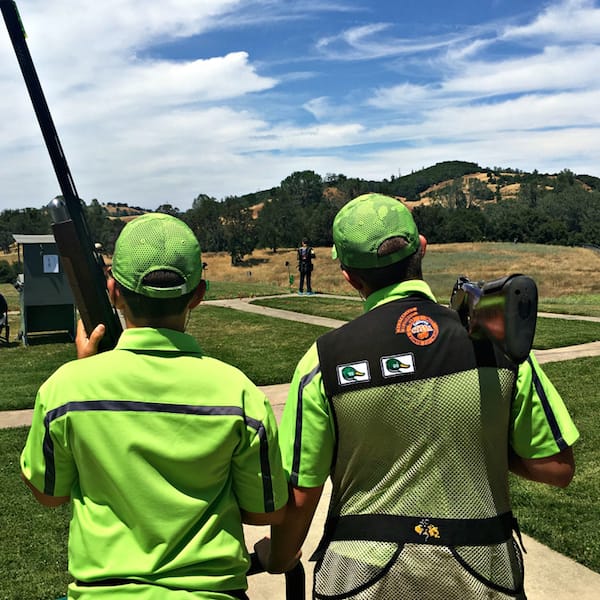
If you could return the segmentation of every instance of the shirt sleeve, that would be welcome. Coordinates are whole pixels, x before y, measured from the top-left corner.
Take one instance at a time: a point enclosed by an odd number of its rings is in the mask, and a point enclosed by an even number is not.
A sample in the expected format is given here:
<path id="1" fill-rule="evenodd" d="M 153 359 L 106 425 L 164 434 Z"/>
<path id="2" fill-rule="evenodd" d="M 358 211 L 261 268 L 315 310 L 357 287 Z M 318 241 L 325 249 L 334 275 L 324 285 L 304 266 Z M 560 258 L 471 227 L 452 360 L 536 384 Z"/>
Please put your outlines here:
<path id="1" fill-rule="evenodd" d="M 283 470 L 278 440 L 278 431 L 275 417 L 267 398 L 257 387 L 245 390 L 244 409 L 245 431 L 239 446 L 233 457 L 232 466 L 234 492 L 241 508 L 250 512 L 263 513 L 272 512 L 281 508 L 287 503 L 288 495 L 287 481 Z"/>
<path id="2" fill-rule="evenodd" d="M 66 419 L 60 417 L 57 411 L 48 410 L 45 400 L 46 391 L 52 384 L 52 380 L 48 380 L 39 390 L 36 398 L 32 422 L 25 445 L 20 457 L 21 471 L 28 481 L 38 490 L 49 496 L 69 496 L 77 477 L 77 470 L 69 444 Z"/>
<path id="3" fill-rule="evenodd" d="M 579 433 L 571 418 L 562 398 L 537 361 L 532 352 L 526 361 L 519 366 L 516 394 L 512 409 L 511 446 L 520 457 L 533 459 L 551 456 L 574 444 L 579 437 Z"/>
<path id="4" fill-rule="evenodd" d="M 280 443 L 284 468 L 291 484 L 296 487 L 317 487 L 324 484 L 330 473 L 335 447 L 335 429 L 329 403 L 324 391 L 316 346 L 314 343 L 298 364 L 293 377 L 280 425 Z"/>

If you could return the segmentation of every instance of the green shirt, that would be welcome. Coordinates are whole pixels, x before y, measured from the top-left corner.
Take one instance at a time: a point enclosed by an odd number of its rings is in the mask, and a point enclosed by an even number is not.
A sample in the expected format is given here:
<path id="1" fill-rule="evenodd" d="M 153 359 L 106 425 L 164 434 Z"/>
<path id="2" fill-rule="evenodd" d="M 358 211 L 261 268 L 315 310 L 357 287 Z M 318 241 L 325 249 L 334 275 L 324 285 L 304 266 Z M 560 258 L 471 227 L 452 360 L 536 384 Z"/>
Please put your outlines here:
<path id="1" fill-rule="evenodd" d="M 32 425 L 21 459 L 22 472 L 34 486 L 48 495 L 71 496 L 73 513 L 69 537 L 69 570 L 76 580 L 91 581 L 112 578 L 131 578 L 189 590 L 221 590 L 246 589 L 247 557 L 239 508 L 252 512 L 270 512 L 283 507 L 287 500 L 287 486 L 278 449 L 276 422 L 267 398 L 243 373 L 229 365 L 203 355 L 195 340 L 186 334 L 166 329 L 126 329 L 114 350 L 65 364 L 41 386 L 36 401 Z"/>
<path id="2" fill-rule="evenodd" d="M 318 487 L 327 480 L 333 463 L 336 440 L 334 418 L 323 386 L 316 343 L 310 348 L 297 365 L 280 425 L 280 443 L 285 470 L 293 485 L 300 487 Z M 531 353 L 529 359 L 519 366 L 515 395 L 513 401 L 510 428 L 510 443 L 517 454 L 525 458 L 543 458 L 560 452 L 560 444 L 572 445 L 578 438 L 579 434 L 569 415 L 562 399 Z M 427 283 L 421 280 L 411 280 L 382 289 L 370 295 L 365 303 L 365 310 L 371 310 L 385 303 L 410 296 L 416 293 L 435 300 Z"/>

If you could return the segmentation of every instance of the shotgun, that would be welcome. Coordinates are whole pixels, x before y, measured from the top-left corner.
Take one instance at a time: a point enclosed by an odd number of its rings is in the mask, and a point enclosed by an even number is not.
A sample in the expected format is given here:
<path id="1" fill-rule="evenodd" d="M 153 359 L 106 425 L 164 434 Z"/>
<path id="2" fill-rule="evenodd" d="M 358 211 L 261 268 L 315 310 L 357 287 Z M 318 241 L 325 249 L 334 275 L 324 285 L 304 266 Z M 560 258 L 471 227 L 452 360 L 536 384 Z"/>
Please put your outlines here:
<path id="1" fill-rule="evenodd" d="M 450 301 L 450 307 L 458 312 L 461 321 L 468 331 L 472 339 L 486 338 L 493 342 L 512 362 L 521 363 L 525 360 L 531 351 L 536 327 L 538 298 L 537 287 L 532 278 L 518 274 L 514 274 L 491 281 L 474 283 L 464 276 L 460 276 L 454 286 Z"/>
<path id="2" fill-rule="evenodd" d="M 53 222 L 52 229 L 62 261 L 81 319 L 88 334 L 100 323 L 105 325 L 105 334 L 100 345 L 100 351 L 114 348 L 122 330 L 121 322 L 116 310 L 112 307 L 108 296 L 104 260 L 92 241 L 83 209 L 83 203 L 78 194 L 27 45 L 25 32 L 15 0 L 0 0 L 0 8 L 53 166 L 62 195 L 51 201 L 48 207 Z"/>

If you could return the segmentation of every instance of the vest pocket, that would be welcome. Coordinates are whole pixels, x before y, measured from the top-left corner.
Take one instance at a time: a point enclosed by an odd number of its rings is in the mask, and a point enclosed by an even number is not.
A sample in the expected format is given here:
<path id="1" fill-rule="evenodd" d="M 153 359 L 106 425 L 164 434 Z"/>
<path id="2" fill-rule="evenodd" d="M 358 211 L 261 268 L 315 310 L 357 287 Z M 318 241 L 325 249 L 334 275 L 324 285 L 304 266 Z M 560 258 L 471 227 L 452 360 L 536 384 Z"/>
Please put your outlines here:
<path id="1" fill-rule="evenodd" d="M 375 586 L 386 575 L 397 559 L 403 549 L 403 545 L 388 542 L 384 543 L 379 542 L 375 543 L 356 540 L 358 541 L 334 541 L 329 544 L 315 566 L 315 598 L 321 599 L 340 600 L 353 597 L 364 592 L 364 597 L 374 599 L 379 596 L 369 594 L 369 589 Z"/>
<path id="2" fill-rule="evenodd" d="M 314 598 L 321 600 L 378 600 L 387 599 L 418 600 L 447 600 L 454 597 L 463 600 L 524 600 L 522 554 L 517 544 L 511 539 L 504 543 L 487 546 L 462 546 L 452 547 L 439 545 L 362 541 L 332 541 L 322 552 L 315 567 Z"/>
<path id="3" fill-rule="evenodd" d="M 523 597 L 524 571 L 524 564 L 521 549 L 515 539 L 512 538 L 506 542 L 488 547 L 465 546 L 450 547 L 453 556 L 463 568 L 486 588 L 514 597 Z"/>

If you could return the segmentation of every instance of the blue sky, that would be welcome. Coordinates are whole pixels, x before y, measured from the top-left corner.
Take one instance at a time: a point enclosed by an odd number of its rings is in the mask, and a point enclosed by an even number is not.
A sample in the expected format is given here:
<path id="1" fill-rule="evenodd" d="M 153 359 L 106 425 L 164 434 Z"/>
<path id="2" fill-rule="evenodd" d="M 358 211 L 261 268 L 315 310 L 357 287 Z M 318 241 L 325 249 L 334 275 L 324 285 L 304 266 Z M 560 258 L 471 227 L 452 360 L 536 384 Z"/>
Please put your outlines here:
<path id="1" fill-rule="evenodd" d="M 221 198 L 271 188 L 294 171 L 310 169 L 324 176 L 335 172 L 371 180 L 403 175 L 443 160 L 468 160 L 486 167 L 499 166 L 553 173 L 564 169 L 600 176 L 600 2 L 589 0 L 528 1 L 293 0 L 17 0 L 32 55 L 80 196 L 86 201 L 122 202 L 151 209 L 167 203 L 186 211 L 199 193 Z M 3 22 L 0 38 L 0 209 L 44 206 L 59 191 Z"/>

